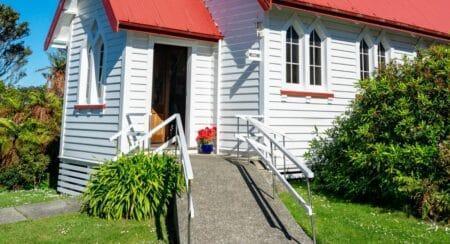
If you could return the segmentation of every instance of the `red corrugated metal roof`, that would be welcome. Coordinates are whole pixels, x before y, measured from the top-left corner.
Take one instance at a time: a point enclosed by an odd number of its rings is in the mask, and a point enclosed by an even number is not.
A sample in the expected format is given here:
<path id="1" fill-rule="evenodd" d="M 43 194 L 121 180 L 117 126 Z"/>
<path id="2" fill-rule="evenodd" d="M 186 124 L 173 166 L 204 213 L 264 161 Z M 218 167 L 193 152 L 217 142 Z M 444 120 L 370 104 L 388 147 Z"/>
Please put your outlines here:
<path id="1" fill-rule="evenodd" d="M 356 0 L 259 0 L 257 1 L 268 3 L 272 2 L 276 4 L 284 5 L 345 18 L 371 23 L 376 25 L 389 27 L 450 40 L 450 0 Z M 263 9 L 267 9 L 267 7 L 263 5 Z"/>
<path id="2" fill-rule="evenodd" d="M 118 31 L 121 28 L 182 37 L 211 41 L 218 41 L 222 36 L 207 8 L 202 0 L 103 0 L 103 2 L 108 18 L 114 31 Z M 64 6 L 65 0 L 60 0 L 59 4 L 45 42 L 44 48 L 47 49 L 51 43 L 58 20 L 64 10 Z"/>
<path id="3" fill-rule="evenodd" d="M 202 0 L 103 0 L 108 16 L 113 27 L 116 31 L 120 28 L 140 30 L 148 32 L 179 36 L 214 41 L 223 38 L 211 15 Z"/>

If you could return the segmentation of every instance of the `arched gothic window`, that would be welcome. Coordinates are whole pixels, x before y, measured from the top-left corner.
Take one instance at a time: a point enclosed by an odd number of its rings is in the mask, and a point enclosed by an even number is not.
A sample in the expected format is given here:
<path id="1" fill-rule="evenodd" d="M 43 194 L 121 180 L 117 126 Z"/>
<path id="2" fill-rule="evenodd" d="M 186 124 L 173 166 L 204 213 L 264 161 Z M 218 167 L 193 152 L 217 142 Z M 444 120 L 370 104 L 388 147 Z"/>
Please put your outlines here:
<path id="1" fill-rule="evenodd" d="M 309 41 L 309 45 L 310 73 L 310 85 L 317 86 L 321 86 L 322 84 L 322 41 L 318 34 L 317 34 L 316 30 L 313 30 L 310 35 Z"/>
<path id="2" fill-rule="evenodd" d="M 291 25 L 286 33 L 286 82 L 293 84 L 300 84 L 300 64 L 299 41 L 299 35 Z"/>

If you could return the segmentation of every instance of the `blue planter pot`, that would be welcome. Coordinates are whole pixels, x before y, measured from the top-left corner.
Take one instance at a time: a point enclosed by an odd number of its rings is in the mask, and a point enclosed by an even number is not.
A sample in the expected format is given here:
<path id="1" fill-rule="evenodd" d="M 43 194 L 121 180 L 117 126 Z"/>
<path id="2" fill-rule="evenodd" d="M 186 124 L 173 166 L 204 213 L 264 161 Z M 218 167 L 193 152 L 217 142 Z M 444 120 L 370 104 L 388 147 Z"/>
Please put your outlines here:
<path id="1" fill-rule="evenodd" d="M 201 148 L 201 153 L 204 154 L 211 154 L 213 152 L 214 148 L 214 146 L 210 144 L 203 144 L 202 146 L 201 144 L 200 150 Z"/>

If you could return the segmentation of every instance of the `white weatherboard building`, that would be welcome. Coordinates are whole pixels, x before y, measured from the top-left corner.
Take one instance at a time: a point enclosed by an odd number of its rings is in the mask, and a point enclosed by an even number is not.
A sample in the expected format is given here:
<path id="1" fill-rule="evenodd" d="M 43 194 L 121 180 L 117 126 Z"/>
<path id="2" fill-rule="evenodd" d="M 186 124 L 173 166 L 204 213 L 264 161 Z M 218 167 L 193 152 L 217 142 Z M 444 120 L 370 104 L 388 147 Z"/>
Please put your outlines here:
<path id="1" fill-rule="evenodd" d="M 369 76 L 389 61 L 401 62 L 403 57 L 414 57 L 417 50 L 435 43 L 449 43 L 450 15 L 445 13 L 445 1 L 418 1 L 413 4 L 406 4 L 407 0 L 391 1 L 348 1 L 349 7 L 339 2 L 324 4 L 320 1 L 274 0 L 131 0 L 61 0 L 46 42 L 46 47 L 64 48 L 68 50 L 67 74 L 61 139 L 59 191 L 75 195 L 84 190 L 91 167 L 129 151 L 135 140 L 175 113 L 179 113 L 183 120 L 189 148 L 195 149 L 197 131 L 207 126 L 218 125 L 217 154 L 235 153 L 237 149 L 237 115 L 249 115 L 262 116 L 265 124 L 287 135 L 286 147 L 300 159 L 307 149 L 309 141 L 315 137 L 315 126 L 321 132 L 330 127 L 336 117 L 343 113 L 356 94 L 355 82 Z M 152 143 L 163 143 L 172 132 L 164 129 L 152 138 Z M 113 135 L 123 131 L 135 133 L 126 133 L 111 141 Z"/>

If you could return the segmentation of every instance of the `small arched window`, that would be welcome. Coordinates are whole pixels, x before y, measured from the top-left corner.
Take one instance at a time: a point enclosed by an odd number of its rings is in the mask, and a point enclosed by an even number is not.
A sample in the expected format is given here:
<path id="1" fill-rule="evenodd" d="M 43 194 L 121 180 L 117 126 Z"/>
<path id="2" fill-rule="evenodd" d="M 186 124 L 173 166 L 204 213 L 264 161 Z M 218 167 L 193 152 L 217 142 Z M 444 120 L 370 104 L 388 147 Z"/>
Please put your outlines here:
<path id="1" fill-rule="evenodd" d="M 92 103 L 91 98 L 92 81 L 93 67 L 93 55 L 92 48 L 89 48 L 87 55 L 87 73 L 86 92 L 85 102 L 89 104 Z"/>
<path id="2" fill-rule="evenodd" d="M 292 26 L 287 30 L 286 35 L 286 82 L 289 83 L 294 84 L 298 84 L 300 83 L 299 76 L 300 71 L 299 69 L 300 65 L 299 60 L 300 60 L 299 47 L 299 35 Z"/>
<path id="3" fill-rule="evenodd" d="M 386 50 L 381 42 L 378 46 L 378 65 L 379 69 L 384 69 L 386 65 Z"/>
<path id="4" fill-rule="evenodd" d="M 99 38 L 95 46 L 95 52 L 94 54 L 97 60 L 96 60 L 95 64 L 96 84 L 97 96 L 100 100 L 102 97 L 103 92 L 102 90 L 104 67 L 104 48 L 105 50 L 104 43 L 102 39 L 103 38 Z"/>
<path id="5" fill-rule="evenodd" d="M 90 35 L 87 42 L 86 47 L 82 51 L 83 56 L 81 62 L 84 72 L 80 72 L 80 77 L 82 78 L 80 81 L 80 91 L 84 91 L 85 97 L 81 97 L 80 103 L 86 102 L 84 103 L 89 104 L 99 104 L 103 102 L 103 89 L 104 77 L 105 55 L 105 45 L 102 37 L 99 33 L 99 30 L 96 22 L 94 22 L 90 30 Z"/>
<path id="6" fill-rule="evenodd" d="M 369 68 L 369 48 L 365 40 L 362 40 L 360 43 L 360 76 L 361 80 L 363 80 L 369 78 L 370 73 Z"/>
<path id="7" fill-rule="evenodd" d="M 313 30 L 310 35 L 309 42 L 310 46 L 309 50 L 310 66 L 310 84 L 314 86 L 321 86 L 322 84 L 322 44 L 321 46 L 322 41 L 318 34 L 317 34 L 316 30 Z"/>

